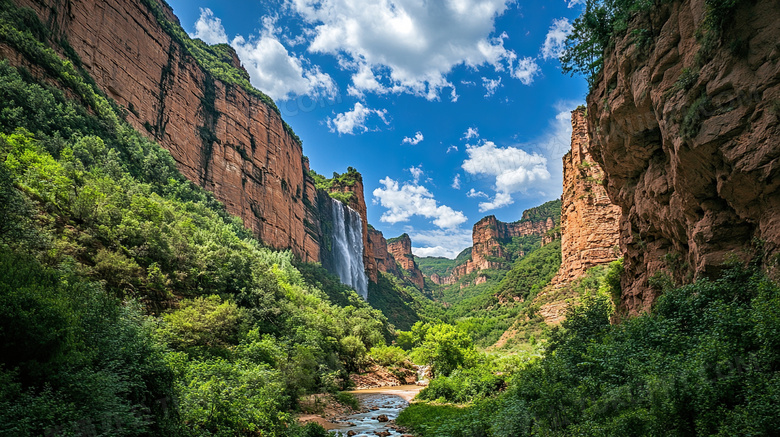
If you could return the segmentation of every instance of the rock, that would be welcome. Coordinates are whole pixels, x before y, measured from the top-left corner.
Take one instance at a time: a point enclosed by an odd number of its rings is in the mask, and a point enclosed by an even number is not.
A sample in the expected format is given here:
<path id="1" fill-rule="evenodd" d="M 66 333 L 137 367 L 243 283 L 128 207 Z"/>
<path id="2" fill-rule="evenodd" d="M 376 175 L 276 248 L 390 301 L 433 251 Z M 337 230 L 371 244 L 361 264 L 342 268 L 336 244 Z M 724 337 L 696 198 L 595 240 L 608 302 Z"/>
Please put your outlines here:
<path id="1" fill-rule="evenodd" d="M 380 437 L 386 437 L 391 435 L 391 433 L 387 431 L 375 431 L 375 434 Z"/>
<path id="2" fill-rule="evenodd" d="M 700 52 L 704 15 L 709 8 L 703 0 L 661 2 L 654 7 L 650 22 L 634 20 L 635 25 L 655 30 L 650 46 L 640 48 L 630 27 L 605 56 L 603 72 L 597 77 L 588 99 L 588 121 L 593 138 L 591 152 L 606 174 L 606 188 L 611 201 L 621 207 L 620 244 L 625 266 L 620 310 L 628 315 L 648 311 L 660 292 L 648 280 L 660 272 L 669 275 L 680 285 L 703 277 L 718 276 L 727 257 L 747 258 L 756 252 L 750 246 L 754 238 L 763 242 L 767 265 L 780 250 L 780 74 L 777 43 L 780 38 L 780 5 L 776 2 L 739 2 L 721 36 L 707 53 Z M 734 41 L 750 50 L 734 50 Z"/>
<path id="3" fill-rule="evenodd" d="M 353 436 L 357 435 L 357 432 L 353 431 L 355 430 L 350 430 L 347 432 L 347 436 Z"/>
<path id="4" fill-rule="evenodd" d="M 182 174 L 195 184 L 211 192 L 261 240 L 270 247 L 291 250 L 304 261 L 320 261 L 322 234 L 316 205 L 319 191 L 307 173 L 309 169 L 299 140 L 289 131 L 276 108 L 267 102 L 257 93 L 212 77 L 180 44 L 167 33 L 143 2 L 124 0 L 89 1 L 75 0 L 63 3 L 57 0 L 13 0 L 20 6 L 32 8 L 44 23 L 50 23 L 58 36 L 66 39 L 81 59 L 85 69 L 107 95 L 128 110 L 127 122 L 169 151 Z M 366 209 L 361 179 L 355 186 L 334 188 L 356 192 L 353 207 L 363 219 L 364 263 L 370 280 L 377 282 L 377 268 L 368 240 Z M 26 62 L 6 45 L 0 45 L 0 55 L 22 65 Z M 239 74 L 248 77 L 231 48 L 231 62 Z M 168 20 L 179 22 L 165 2 L 159 2 Z"/>
<path id="5" fill-rule="evenodd" d="M 502 263 L 490 260 L 496 258 L 509 259 L 512 254 L 506 253 L 500 243 L 502 239 L 506 239 L 514 237 L 533 235 L 544 235 L 556 226 L 554 218 L 550 217 L 542 220 L 523 220 L 513 223 L 505 223 L 498 220 L 492 215 L 482 219 L 473 226 L 472 237 L 473 244 L 471 255 L 471 260 L 455 268 L 448 277 L 443 278 L 438 275 L 432 275 L 431 280 L 435 283 L 441 285 L 448 285 L 456 283 L 459 278 L 474 272 L 489 269 L 502 268 Z M 476 280 L 476 284 L 484 283 L 487 278 L 479 276 Z M 527 215 L 528 211 L 523 214 Z"/>
<path id="6" fill-rule="evenodd" d="M 590 139 L 586 119 L 586 110 L 582 108 L 572 111 L 572 134 L 571 151 L 563 157 L 564 178 L 562 199 L 561 232 L 562 261 L 560 269 L 551 282 L 554 285 L 563 285 L 583 276 L 589 268 L 610 262 L 620 257 L 619 240 L 619 228 L 620 208 L 612 204 L 603 185 L 604 173 L 590 154 Z"/>
<path id="7" fill-rule="evenodd" d="M 391 254 L 401 267 L 409 273 L 411 282 L 421 291 L 424 287 L 424 277 L 422 273 L 419 269 L 414 259 L 414 255 L 412 253 L 412 245 L 411 240 L 408 234 L 404 233 L 399 237 L 390 240 L 387 245 L 387 251 Z"/>
<path id="8" fill-rule="evenodd" d="M 380 422 L 388 422 L 389 420 L 389 418 L 384 414 L 377 416 L 377 420 Z"/>

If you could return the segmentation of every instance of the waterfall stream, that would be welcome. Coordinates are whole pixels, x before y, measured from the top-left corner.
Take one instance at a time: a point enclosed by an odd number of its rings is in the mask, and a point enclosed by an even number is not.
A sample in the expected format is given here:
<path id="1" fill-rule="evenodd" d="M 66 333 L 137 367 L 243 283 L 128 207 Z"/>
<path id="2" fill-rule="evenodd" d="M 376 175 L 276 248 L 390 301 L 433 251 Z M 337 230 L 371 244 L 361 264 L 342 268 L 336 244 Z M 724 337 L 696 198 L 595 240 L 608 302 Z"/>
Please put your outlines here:
<path id="1" fill-rule="evenodd" d="M 331 265 L 342 282 L 354 288 L 362 298 L 367 299 L 368 291 L 368 281 L 363 260 L 363 245 L 362 222 L 360 215 L 355 211 L 337 200 L 331 198 L 331 204 L 333 220 L 332 245 L 330 252 Z"/>

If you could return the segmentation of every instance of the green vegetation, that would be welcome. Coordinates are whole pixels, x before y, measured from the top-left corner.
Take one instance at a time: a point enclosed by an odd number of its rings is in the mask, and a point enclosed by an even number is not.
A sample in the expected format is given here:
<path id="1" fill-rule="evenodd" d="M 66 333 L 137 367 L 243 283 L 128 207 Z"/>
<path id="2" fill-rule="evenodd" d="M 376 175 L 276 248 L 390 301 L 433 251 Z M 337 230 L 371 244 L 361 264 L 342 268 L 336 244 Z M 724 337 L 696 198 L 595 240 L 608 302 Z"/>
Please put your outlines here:
<path id="1" fill-rule="evenodd" d="M 425 276 L 429 277 L 434 274 L 437 274 L 442 277 L 446 277 L 450 275 L 455 266 L 455 261 L 451 259 L 442 257 L 415 257 L 414 259 L 418 266 L 418 267 Z"/>
<path id="2" fill-rule="evenodd" d="M 395 243 L 404 239 L 408 239 L 411 238 L 407 235 L 409 234 L 404 233 L 399 236 L 387 239 L 386 242 L 387 240 L 388 245 L 391 244 Z"/>
<path id="3" fill-rule="evenodd" d="M 368 351 L 392 336 L 387 319 L 319 267 L 297 263 L 290 253 L 267 250 L 208 193 L 186 181 L 167 152 L 132 129 L 73 61 L 64 61 L 43 43 L 47 35 L 33 13 L 3 2 L 0 38 L 43 67 L 48 80 L 36 80 L 29 71 L 0 60 L 0 194 L 4 219 L 0 225 L 0 358 L 0 432 L 15 435 L 41 435 L 46 433 L 120 435 L 322 435 L 316 425 L 299 429 L 292 417 L 300 397 L 310 392 L 336 391 L 350 383 L 346 376 L 365 362 Z"/>
<path id="4" fill-rule="evenodd" d="M 418 321 L 438 320 L 444 318 L 444 311 L 442 307 L 425 296 L 412 284 L 402 279 L 397 278 L 392 275 L 380 272 L 377 284 L 369 282 L 369 288 L 368 299 L 371 306 L 381 311 L 387 318 L 392 325 L 401 330 L 407 330 Z"/>
<path id="5" fill-rule="evenodd" d="M 312 170 L 309 170 L 309 175 L 314 179 L 316 188 L 326 191 L 331 197 L 345 204 L 348 204 L 355 199 L 355 194 L 351 191 L 342 192 L 337 190 L 354 186 L 358 181 L 362 181 L 362 177 L 360 173 L 352 167 L 348 167 L 347 172 L 340 174 L 334 172 L 332 178 L 328 179 Z"/>
<path id="6" fill-rule="evenodd" d="M 555 223 L 559 225 L 561 214 L 561 199 L 555 199 L 555 200 L 547 202 L 539 206 L 524 211 L 522 218 L 519 223 L 531 221 L 542 221 L 547 220 L 548 217 L 553 217 Z"/>
<path id="7" fill-rule="evenodd" d="M 565 51 L 561 59 L 563 73 L 580 74 L 585 75 L 592 86 L 602 68 L 605 51 L 613 47 L 617 39 L 626 35 L 630 26 L 634 43 L 641 47 L 648 47 L 661 29 L 652 27 L 650 13 L 661 4 L 670 0 L 586 0 L 585 11 L 573 23 L 573 30 L 566 39 Z M 696 33 L 702 48 L 696 57 L 696 62 L 700 66 L 709 58 L 713 50 L 721 41 L 724 30 L 732 23 L 736 10 L 746 0 L 705 0 L 706 10 L 705 19 Z"/>
<path id="8" fill-rule="evenodd" d="M 716 280 L 700 280 L 694 285 L 666 289 L 651 313 L 629 319 L 618 325 L 610 325 L 609 319 L 613 311 L 610 296 L 614 284 L 608 272 L 600 282 L 599 291 L 587 293 L 581 304 L 571 308 L 561 327 L 552 332 L 543 358 L 531 361 L 509 379 L 507 389 L 497 396 L 480 399 L 479 393 L 465 406 L 417 403 L 403 412 L 397 423 L 410 426 L 421 436 L 445 435 L 460 436 L 590 435 L 773 435 L 780 425 L 780 375 L 780 335 L 780 289 L 755 268 L 733 267 Z"/>

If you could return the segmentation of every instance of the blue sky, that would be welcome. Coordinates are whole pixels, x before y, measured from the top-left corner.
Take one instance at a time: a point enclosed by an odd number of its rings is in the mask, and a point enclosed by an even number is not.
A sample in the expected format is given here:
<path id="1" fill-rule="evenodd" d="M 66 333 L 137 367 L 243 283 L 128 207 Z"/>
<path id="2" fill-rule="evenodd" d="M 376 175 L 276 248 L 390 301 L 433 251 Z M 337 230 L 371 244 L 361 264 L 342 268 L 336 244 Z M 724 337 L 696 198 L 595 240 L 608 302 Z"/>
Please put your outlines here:
<path id="1" fill-rule="evenodd" d="M 583 78 L 562 75 L 558 59 L 563 41 L 572 21 L 581 11 L 583 0 L 554 0 L 539 2 L 504 0 L 272 0 L 264 1 L 168 0 L 187 32 L 209 43 L 227 42 L 236 49 L 255 86 L 273 97 L 285 118 L 302 140 L 313 169 L 326 176 L 354 167 L 363 174 L 369 222 L 389 238 L 408 232 L 416 255 L 453 257 L 471 243 L 471 226 L 490 213 L 505 221 L 519 220 L 523 210 L 561 196 L 561 157 L 568 151 L 571 133 L 569 112 L 584 101 L 588 86 Z"/>

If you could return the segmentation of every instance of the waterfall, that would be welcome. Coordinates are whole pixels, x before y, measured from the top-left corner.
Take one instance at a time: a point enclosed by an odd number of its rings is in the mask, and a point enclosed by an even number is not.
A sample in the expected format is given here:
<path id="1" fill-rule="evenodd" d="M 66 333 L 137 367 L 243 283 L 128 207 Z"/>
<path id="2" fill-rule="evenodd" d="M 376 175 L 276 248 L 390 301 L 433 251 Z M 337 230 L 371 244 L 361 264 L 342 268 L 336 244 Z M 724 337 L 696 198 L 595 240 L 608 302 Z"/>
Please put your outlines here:
<path id="1" fill-rule="evenodd" d="M 333 222 L 332 245 L 330 252 L 330 263 L 332 268 L 344 284 L 348 285 L 355 289 L 361 297 L 367 300 L 368 290 L 368 281 L 363 260 L 363 245 L 362 222 L 359 214 L 339 201 L 331 198 L 331 205 Z"/>

